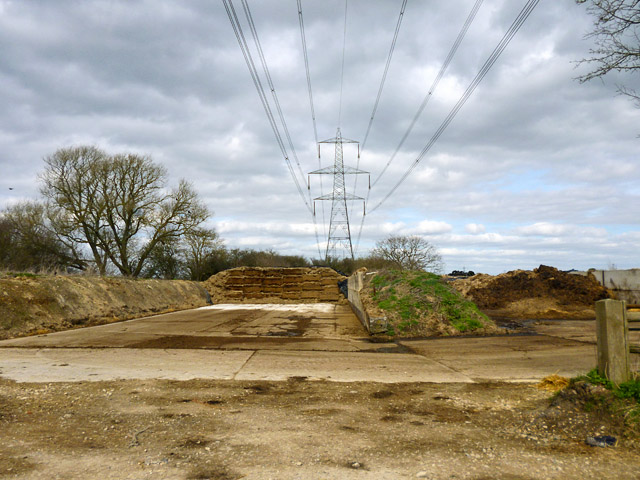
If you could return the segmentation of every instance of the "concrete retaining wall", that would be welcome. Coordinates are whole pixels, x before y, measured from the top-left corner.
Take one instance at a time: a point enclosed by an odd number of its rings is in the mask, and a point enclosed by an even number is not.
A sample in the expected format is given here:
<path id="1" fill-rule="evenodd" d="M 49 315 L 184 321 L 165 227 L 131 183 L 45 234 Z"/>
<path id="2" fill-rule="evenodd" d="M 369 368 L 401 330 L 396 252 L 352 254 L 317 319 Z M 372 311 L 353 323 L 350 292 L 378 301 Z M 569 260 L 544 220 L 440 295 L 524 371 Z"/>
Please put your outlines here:
<path id="1" fill-rule="evenodd" d="M 589 272 L 573 272 L 582 275 L 593 274 L 600 284 L 613 291 L 618 299 L 633 304 L 640 304 L 640 269 L 630 269 L 626 270 L 589 270 Z"/>
<path id="2" fill-rule="evenodd" d="M 628 270 L 593 270 L 591 272 L 602 285 L 614 291 L 619 300 L 623 300 L 629 303 L 636 304 L 640 304 L 640 269 L 630 269 Z"/>
<path id="3" fill-rule="evenodd" d="M 375 275 L 375 272 L 357 271 L 348 278 L 348 300 L 352 309 L 363 325 L 369 333 L 378 333 L 386 330 L 386 317 L 370 317 L 362 301 L 361 292 L 364 288 L 365 276 L 370 275 Z"/>

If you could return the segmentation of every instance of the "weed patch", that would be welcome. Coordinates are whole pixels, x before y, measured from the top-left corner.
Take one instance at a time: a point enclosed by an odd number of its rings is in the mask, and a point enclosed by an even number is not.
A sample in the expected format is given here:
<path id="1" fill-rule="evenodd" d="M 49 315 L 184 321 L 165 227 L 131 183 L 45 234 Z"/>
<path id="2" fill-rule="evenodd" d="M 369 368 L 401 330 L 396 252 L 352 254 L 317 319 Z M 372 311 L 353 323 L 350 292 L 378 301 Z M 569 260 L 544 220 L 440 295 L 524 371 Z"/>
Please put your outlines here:
<path id="1" fill-rule="evenodd" d="M 611 391 L 616 398 L 625 399 L 633 399 L 638 403 L 640 403 L 640 376 L 638 375 L 633 379 L 616 386 L 615 384 L 599 374 L 596 368 L 592 370 L 582 377 L 578 377 L 578 380 L 588 381 L 595 385 L 600 385 Z"/>
<path id="2" fill-rule="evenodd" d="M 567 401 L 575 405 L 579 405 L 583 411 L 595 415 L 602 420 L 608 419 L 608 423 L 619 424 L 620 433 L 637 438 L 640 433 L 640 376 L 622 384 L 616 385 L 598 373 L 597 369 L 593 369 L 585 375 L 571 379 L 567 388 L 557 393 L 553 401 L 557 403 Z"/>

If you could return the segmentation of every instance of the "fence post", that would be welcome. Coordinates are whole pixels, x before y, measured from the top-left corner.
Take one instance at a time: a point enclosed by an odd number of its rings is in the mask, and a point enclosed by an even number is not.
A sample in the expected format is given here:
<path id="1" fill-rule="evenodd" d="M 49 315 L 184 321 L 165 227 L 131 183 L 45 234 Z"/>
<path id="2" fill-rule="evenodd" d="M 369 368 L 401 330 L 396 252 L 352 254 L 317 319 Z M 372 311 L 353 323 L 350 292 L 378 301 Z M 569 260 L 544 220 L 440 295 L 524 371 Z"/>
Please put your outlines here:
<path id="1" fill-rule="evenodd" d="M 611 299 L 596 301 L 597 360 L 598 373 L 616 384 L 627 382 L 630 378 L 630 360 L 628 338 L 628 333 L 625 302 Z"/>

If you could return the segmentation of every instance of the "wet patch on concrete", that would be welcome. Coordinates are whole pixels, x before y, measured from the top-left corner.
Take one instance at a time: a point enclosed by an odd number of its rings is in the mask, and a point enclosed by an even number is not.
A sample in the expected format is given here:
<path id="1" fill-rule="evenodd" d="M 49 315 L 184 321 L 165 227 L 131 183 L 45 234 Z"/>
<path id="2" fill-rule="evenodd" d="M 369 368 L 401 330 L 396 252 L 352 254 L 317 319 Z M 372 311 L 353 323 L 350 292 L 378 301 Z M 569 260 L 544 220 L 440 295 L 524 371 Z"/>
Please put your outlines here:
<path id="1" fill-rule="evenodd" d="M 128 345 L 127 348 L 156 349 L 215 349 L 229 347 L 239 348 L 240 344 L 247 349 L 259 349 L 268 346 L 277 346 L 286 345 L 291 346 L 297 343 L 307 343 L 313 340 L 309 338 L 301 338 L 287 339 L 271 336 L 235 337 L 220 337 L 200 336 L 172 335 L 170 336 L 164 336 Z"/>
<path id="2" fill-rule="evenodd" d="M 360 350 L 363 352 L 376 353 L 396 353 L 409 354 L 414 353 L 410 348 L 406 346 L 401 344 L 392 343 L 378 344 L 379 345 L 384 345 L 372 348 Z"/>
<path id="3" fill-rule="evenodd" d="M 296 337 L 301 335 L 301 332 L 288 330 L 284 330 L 282 331 L 270 332 L 266 333 L 266 336 L 275 337 Z"/>

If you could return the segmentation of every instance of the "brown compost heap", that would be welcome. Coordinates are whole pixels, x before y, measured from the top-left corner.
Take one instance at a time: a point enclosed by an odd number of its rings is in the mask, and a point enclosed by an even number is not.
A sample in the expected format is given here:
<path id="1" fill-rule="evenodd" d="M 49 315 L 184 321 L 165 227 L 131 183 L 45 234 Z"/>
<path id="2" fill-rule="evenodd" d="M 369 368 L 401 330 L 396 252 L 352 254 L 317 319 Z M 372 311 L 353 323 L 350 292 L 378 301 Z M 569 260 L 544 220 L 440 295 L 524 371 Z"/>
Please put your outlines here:
<path id="1" fill-rule="evenodd" d="M 480 309 L 491 316 L 517 318 L 595 318 L 594 305 L 596 301 L 612 297 L 611 292 L 599 284 L 592 274 L 585 275 L 563 272 L 553 267 L 542 265 L 532 271 L 518 270 L 512 271 L 496 276 L 481 274 L 465 279 L 454 280 L 451 284 L 466 297 L 476 303 Z"/>

